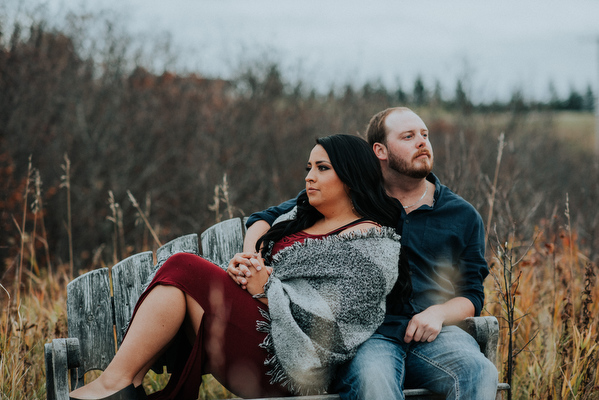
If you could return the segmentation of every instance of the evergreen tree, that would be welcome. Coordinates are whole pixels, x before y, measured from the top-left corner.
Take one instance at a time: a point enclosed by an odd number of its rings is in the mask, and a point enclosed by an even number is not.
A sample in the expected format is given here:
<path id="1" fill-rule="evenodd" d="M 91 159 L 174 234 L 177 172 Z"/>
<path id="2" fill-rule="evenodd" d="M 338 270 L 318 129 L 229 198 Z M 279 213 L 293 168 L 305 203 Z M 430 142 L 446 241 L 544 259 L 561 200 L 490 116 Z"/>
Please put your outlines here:
<path id="1" fill-rule="evenodd" d="M 583 105 L 584 101 L 583 96 L 579 93 L 573 88 L 571 88 L 569 97 L 567 99 L 565 103 L 565 107 L 563 107 L 567 110 L 579 111 L 583 110 Z"/>
<path id="2" fill-rule="evenodd" d="M 472 105 L 464 88 L 463 84 L 462 79 L 458 79 L 456 85 L 454 101 L 454 107 L 459 110 L 466 112 L 471 111 Z"/>
<path id="3" fill-rule="evenodd" d="M 549 84 L 549 93 L 550 97 L 548 105 L 550 109 L 554 110 L 558 110 L 563 109 L 563 103 L 560 99 L 556 89 L 555 84 L 551 81 Z"/>
<path id="4" fill-rule="evenodd" d="M 428 94 L 423 82 L 422 77 L 418 76 L 415 81 L 414 85 L 413 94 L 413 101 L 416 106 L 421 106 L 428 103 Z"/>
<path id="5" fill-rule="evenodd" d="M 595 97 L 590 84 L 589 84 L 585 93 L 583 100 L 583 110 L 586 111 L 593 111 L 595 106 Z"/>

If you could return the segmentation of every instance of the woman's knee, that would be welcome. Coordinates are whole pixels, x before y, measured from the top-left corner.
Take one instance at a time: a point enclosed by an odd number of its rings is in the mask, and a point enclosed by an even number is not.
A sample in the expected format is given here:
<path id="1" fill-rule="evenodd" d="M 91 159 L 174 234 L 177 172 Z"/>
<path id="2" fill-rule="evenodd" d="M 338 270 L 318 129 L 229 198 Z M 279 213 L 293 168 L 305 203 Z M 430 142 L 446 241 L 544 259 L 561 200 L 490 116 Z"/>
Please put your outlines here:
<path id="1" fill-rule="evenodd" d="M 224 272 L 217 266 L 197 255 L 188 253 L 176 253 L 169 257 L 159 269 L 158 274 L 162 276 L 166 276 L 172 279 L 179 280 L 177 279 L 189 280 L 191 275 L 195 279 L 200 278 L 213 279 L 213 275 Z"/>
<path id="2" fill-rule="evenodd" d="M 170 268 L 177 267 L 179 268 L 187 266 L 194 265 L 198 263 L 198 259 L 201 260 L 199 256 L 189 253 L 180 252 L 172 255 L 165 261 L 161 269 L 166 268 Z"/>

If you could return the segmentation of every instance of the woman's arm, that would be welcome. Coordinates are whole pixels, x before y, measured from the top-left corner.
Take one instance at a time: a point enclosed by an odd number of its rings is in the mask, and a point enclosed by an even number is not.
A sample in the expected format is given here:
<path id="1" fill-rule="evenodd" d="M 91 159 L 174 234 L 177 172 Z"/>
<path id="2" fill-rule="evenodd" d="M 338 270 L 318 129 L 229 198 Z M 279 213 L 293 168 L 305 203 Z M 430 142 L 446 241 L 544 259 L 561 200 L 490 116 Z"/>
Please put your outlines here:
<path id="1" fill-rule="evenodd" d="M 246 288 L 248 292 L 254 296 L 260 301 L 268 306 L 268 300 L 265 296 L 264 290 L 264 286 L 268 280 L 270 273 L 268 269 L 264 264 L 264 261 L 262 257 L 258 256 L 259 257 L 253 259 L 259 266 L 251 268 L 252 274 L 247 280 Z"/>

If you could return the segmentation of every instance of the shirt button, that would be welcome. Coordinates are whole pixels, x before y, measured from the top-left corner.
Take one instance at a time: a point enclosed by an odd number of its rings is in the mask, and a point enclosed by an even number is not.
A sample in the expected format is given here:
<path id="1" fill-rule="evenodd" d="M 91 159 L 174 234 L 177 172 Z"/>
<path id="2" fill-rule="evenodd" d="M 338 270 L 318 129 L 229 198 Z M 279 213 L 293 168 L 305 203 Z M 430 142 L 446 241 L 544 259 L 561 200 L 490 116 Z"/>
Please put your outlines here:
<path id="1" fill-rule="evenodd" d="M 409 220 L 404 221 L 407 223 L 408 223 L 411 221 Z"/>

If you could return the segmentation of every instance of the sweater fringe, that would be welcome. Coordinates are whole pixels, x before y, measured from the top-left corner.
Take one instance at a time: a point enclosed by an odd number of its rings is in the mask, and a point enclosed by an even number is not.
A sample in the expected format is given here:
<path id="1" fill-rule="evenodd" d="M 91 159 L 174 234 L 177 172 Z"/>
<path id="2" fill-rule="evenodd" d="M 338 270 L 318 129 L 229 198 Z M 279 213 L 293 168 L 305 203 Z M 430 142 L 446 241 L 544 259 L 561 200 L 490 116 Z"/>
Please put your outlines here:
<path id="1" fill-rule="evenodd" d="M 268 311 L 260 308 L 259 311 L 261 315 L 265 318 L 265 321 L 257 321 L 256 331 L 267 334 L 264 340 L 258 346 L 266 350 L 269 355 L 264 361 L 264 365 L 270 368 L 267 374 L 271 377 L 270 384 L 279 384 L 294 393 L 302 396 L 320 394 L 326 393 L 326 388 L 316 389 L 312 387 L 306 387 L 296 382 L 288 375 L 277 356 L 276 356 L 274 344 L 271 333 L 271 320 Z"/>

